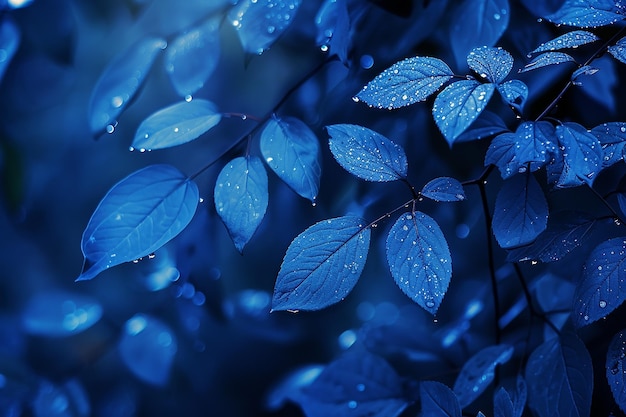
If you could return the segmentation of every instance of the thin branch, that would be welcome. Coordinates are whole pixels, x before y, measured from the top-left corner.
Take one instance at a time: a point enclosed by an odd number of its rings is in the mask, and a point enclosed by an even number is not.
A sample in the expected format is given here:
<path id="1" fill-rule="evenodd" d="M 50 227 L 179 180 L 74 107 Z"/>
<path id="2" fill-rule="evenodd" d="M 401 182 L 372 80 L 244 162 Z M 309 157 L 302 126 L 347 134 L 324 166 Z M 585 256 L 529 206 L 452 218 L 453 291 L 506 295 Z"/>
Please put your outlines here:
<path id="1" fill-rule="evenodd" d="M 548 313 L 541 313 L 536 310 L 533 304 L 533 299 L 523 275 L 523 274 L 519 265 L 516 261 L 513 265 L 517 276 L 524 293 L 524 294 L 531 316 L 540 318 L 544 322 L 557 334 L 560 335 L 560 331 L 547 317 Z"/>

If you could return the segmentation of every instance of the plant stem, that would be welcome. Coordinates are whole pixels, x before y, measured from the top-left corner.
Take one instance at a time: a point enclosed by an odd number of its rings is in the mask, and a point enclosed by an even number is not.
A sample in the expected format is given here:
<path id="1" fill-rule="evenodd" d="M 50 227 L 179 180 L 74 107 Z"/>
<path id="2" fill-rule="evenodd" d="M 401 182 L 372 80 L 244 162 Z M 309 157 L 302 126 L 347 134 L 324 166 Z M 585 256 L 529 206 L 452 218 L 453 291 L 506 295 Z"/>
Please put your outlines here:
<path id="1" fill-rule="evenodd" d="M 590 185 L 588 185 L 588 187 L 594 194 L 608 209 L 611 213 L 614 220 L 618 221 L 622 224 L 626 224 L 625 220 L 623 219 L 619 213 L 615 210 L 613 208 L 603 196 L 596 190 Z"/>
<path id="2" fill-rule="evenodd" d="M 517 276 L 524 293 L 525 298 L 528 306 L 531 317 L 538 317 L 548 325 L 556 334 L 560 334 L 559 330 L 547 317 L 545 313 L 539 313 L 535 308 L 533 304 L 532 296 L 527 285 L 520 267 L 518 263 L 514 261 L 513 265 Z"/>

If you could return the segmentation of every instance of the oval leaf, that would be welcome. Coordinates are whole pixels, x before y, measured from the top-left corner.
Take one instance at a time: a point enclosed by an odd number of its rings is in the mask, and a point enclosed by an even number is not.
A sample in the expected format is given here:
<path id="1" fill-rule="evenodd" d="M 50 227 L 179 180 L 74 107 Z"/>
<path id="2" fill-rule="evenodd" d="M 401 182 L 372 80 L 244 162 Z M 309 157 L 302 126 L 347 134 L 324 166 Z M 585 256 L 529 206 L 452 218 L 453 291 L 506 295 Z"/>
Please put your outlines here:
<path id="1" fill-rule="evenodd" d="M 218 65 L 220 53 L 219 20 L 210 20 L 202 25 L 192 29 L 177 37 L 168 47 L 166 51 L 165 68 L 176 91 L 183 97 L 190 96 L 202 87 Z"/>
<path id="2" fill-rule="evenodd" d="M 568 187 L 577 186 L 584 183 L 591 185 L 602 165 L 602 148 L 598 140 L 595 136 L 582 126 L 576 123 L 567 122 L 557 126 L 556 131 L 557 138 L 562 152 L 562 166 L 557 167 L 561 172 L 555 185 L 558 187 Z"/>
<path id="3" fill-rule="evenodd" d="M 386 243 L 386 251 L 388 264 L 392 275 L 396 283 L 405 294 L 427 311 L 434 315 L 437 311 L 447 290 L 452 274 L 450 252 L 444 236 L 435 220 L 421 212 L 403 214 L 395 223 L 389 232 Z"/>
<path id="4" fill-rule="evenodd" d="M 34 335 L 53 337 L 62 337 L 79 333 L 89 328 L 99 321 L 102 315 L 102 307 L 97 301 L 88 296 L 59 291 L 46 291 L 35 295 L 28 301 L 22 315 L 22 323 L 26 333 Z"/>
<path id="5" fill-rule="evenodd" d="M 527 85 L 523 82 L 519 80 L 510 80 L 501 84 L 497 87 L 500 94 L 507 104 L 521 111 L 528 97 L 528 89 Z"/>
<path id="6" fill-rule="evenodd" d="M 117 122 L 117 118 L 131 101 L 145 80 L 159 52 L 166 48 L 167 42 L 160 38 L 146 38 L 133 45 L 110 61 L 98 80 L 91 94 L 88 111 L 90 126 L 93 133 L 99 133 L 105 130 L 109 131 Z"/>
<path id="7" fill-rule="evenodd" d="M 123 362 L 134 375 L 143 381 L 158 386 L 162 386 L 166 384 L 169 378 L 170 371 L 177 349 L 177 343 L 176 336 L 168 326 L 159 320 L 148 315 L 138 314 L 128 320 L 125 324 L 123 333 L 118 345 L 119 352 Z"/>
<path id="8" fill-rule="evenodd" d="M 329 143 L 330 150 L 339 164 L 350 173 L 365 180 L 381 182 L 398 180 L 407 177 L 408 164 L 406 155 L 402 147 L 378 133 L 362 126 L 345 124 L 327 126 L 327 130 L 330 136 Z"/>
<path id="9" fill-rule="evenodd" d="M 221 120 L 221 113 L 217 112 L 215 105 L 211 101 L 197 99 L 189 102 L 184 101 L 170 106 L 156 112 L 144 120 L 137 129 L 132 145 L 131 150 L 137 149 L 141 151 L 168 148 L 189 142 L 197 138 L 218 124 Z"/>
<path id="10" fill-rule="evenodd" d="M 462 417 L 461 408 L 454 392 L 444 384 L 434 381 L 424 381 L 420 383 L 421 416 L 444 417 Z"/>
<path id="11" fill-rule="evenodd" d="M 583 28 L 605 26 L 624 19 L 624 14 L 619 12 L 618 3 L 613 0 L 566 0 L 557 11 L 544 17 L 555 24 L 561 24 Z"/>
<path id="12" fill-rule="evenodd" d="M 605 123 L 597 126 L 592 129 L 591 132 L 599 141 L 602 147 L 603 158 L 602 159 L 602 167 L 604 168 L 612 165 L 622 160 L 624 155 L 624 150 L 626 146 L 626 123 L 622 122 L 613 122 L 609 123 Z"/>
<path id="13" fill-rule="evenodd" d="M 272 303 L 272 310 L 317 310 L 339 302 L 349 294 L 358 280 L 364 267 L 368 252 L 371 232 L 369 228 L 364 228 L 364 221 L 359 217 L 346 216 L 319 222 L 308 228 L 294 239 L 287 250 L 276 281 Z"/>
<path id="14" fill-rule="evenodd" d="M 439 202 L 447 202 L 462 201 L 466 198 L 462 184 L 456 179 L 449 177 L 439 177 L 441 178 L 436 178 L 428 182 L 423 188 L 420 193 L 423 196 Z"/>
<path id="15" fill-rule="evenodd" d="M 0 24 L 0 50 L 2 54 L 0 62 L 0 82 L 3 78 L 4 74 L 17 50 L 21 41 L 21 33 L 18 26 L 14 22 L 13 20 L 5 15 Z"/>
<path id="16" fill-rule="evenodd" d="M 570 48 L 576 48 L 583 45 L 594 42 L 600 39 L 594 34 L 590 32 L 582 30 L 575 30 L 557 37 L 547 42 L 543 43 L 537 48 L 530 53 L 533 54 L 542 52 L 553 51 Z"/>
<path id="17" fill-rule="evenodd" d="M 526 371 L 526 380 L 528 385 L 529 405 L 536 413 L 538 417 L 564 416 L 583 417 L 590 415 L 591 399 L 593 388 L 593 372 L 591 358 L 584 344 L 576 335 L 569 333 L 563 333 L 560 337 L 554 338 L 545 342 L 532 352 L 528 360 Z"/>
<path id="18" fill-rule="evenodd" d="M 551 65 L 556 65 L 567 62 L 576 62 L 574 58 L 566 53 L 558 52 L 548 52 L 537 56 L 530 62 L 523 67 L 519 72 L 521 73 Z"/>
<path id="19" fill-rule="evenodd" d="M 289 26 L 294 20 L 295 15 L 300 5 L 301 0 L 240 0 L 230 11 L 228 15 L 228 19 L 236 30 L 240 41 L 245 52 L 259 55 L 272 46 L 280 36 Z"/>
<path id="20" fill-rule="evenodd" d="M 453 83 L 447 87 L 436 97 L 432 111 L 434 119 L 437 125 L 445 138 L 451 146 L 459 136 L 466 130 L 485 108 L 492 95 L 495 87 L 492 83 L 482 84 L 474 80 L 462 80 Z"/>
<path id="21" fill-rule="evenodd" d="M 241 252 L 254 233 L 264 217 L 268 202 L 268 178 L 262 162 L 258 157 L 252 156 L 248 158 L 239 157 L 229 162 L 222 170 L 218 176 L 214 192 L 214 199 L 216 210 L 224 223 L 237 249 Z"/>
<path id="22" fill-rule="evenodd" d="M 357 94 L 356 98 L 371 106 L 390 109 L 401 107 L 425 100 L 452 78 L 454 74 L 446 63 L 436 58 L 426 57 L 412 57 L 398 62 L 385 70 L 370 82 Z"/>
<path id="23" fill-rule="evenodd" d="M 473 48 L 477 47 L 486 46 L 491 47 L 497 42 L 508 26 L 510 10 L 508 0 L 465 0 L 457 9 L 452 19 L 451 28 L 451 44 L 454 55 L 459 66 L 465 63 L 467 55 Z"/>
<path id="24" fill-rule="evenodd" d="M 199 201 L 197 185 L 174 167 L 167 165 L 150 165 L 129 175 L 111 188 L 96 208 L 83 234 L 81 247 L 85 259 L 82 272 L 76 280 L 89 280 L 108 268 L 146 256 L 154 252 L 181 232 L 192 219 Z"/>
<path id="25" fill-rule="evenodd" d="M 592 251 L 584 266 L 582 280 L 577 286 L 574 298 L 574 305 L 571 317 L 579 328 L 605 317 L 622 304 L 626 297 L 626 286 L 624 281 L 626 277 L 626 238 L 614 238 L 602 243 Z"/>
<path id="26" fill-rule="evenodd" d="M 510 72 L 513 66 L 513 58 L 509 52 L 499 47 L 490 47 L 482 46 L 471 50 L 467 57 L 467 63 L 470 69 L 474 71 L 482 78 L 494 83 L 498 84 L 502 82 Z"/>
<path id="27" fill-rule="evenodd" d="M 528 173 L 523 175 L 517 175 L 508 180 L 506 180 L 499 192 L 496 199 L 492 225 L 494 236 L 502 248 L 511 248 L 527 244 L 536 239 L 538 235 L 546 229 L 548 216 L 548 205 L 543 190 L 532 174 Z"/>
<path id="28" fill-rule="evenodd" d="M 626 333 L 623 329 L 613 337 L 609 345 L 606 360 L 606 377 L 612 392 L 614 400 L 623 412 L 626 412 L 626 367 L 624 361 L 626 357 Z"/>
<path id="29" fill-rule="evenodd" d="M 279 177 L 283 181 L 298 194 L 312 201 L 317 197 L 321 173 L 320 158 L 320 147 L 318 139 L 308 126 L 298 119 L 291 117 L 283 118 L 273 117 L 264 126 L 261 134 L 260 145 L 261 152 L 267 164 Z"/>
<path id="30" fill-rule="evenodd" d="M 618 42 L 614 45 L 609 46 L 608 51 L 611 55 L 621 62 L 626 64 L 626 36 L 617 41 Z"/>
<path id="31" fill-rule="evenodd" d="M 508 362 L 514 351 L 513 347 L 505 344 L 491 346 L 483 349 L 478 352 L 467 361 L 461 370 L 455 382 L 453 389 L 462 408 L 464 408 L 469 405 L 480 396 L 493 380 L 496 366 Z"/>
<path id="32" fill-rule="evenodd" d="M 386 360 L 381 357 L 364 350 L 359 352 L 349 352 L 329 364 L 312 384 L 304 388 L 304 396 L 299 402 L 308 417 L 341 417 L 345 416 L 364 417 L 395 417 L 401 414 L 408 404 L 404 394 L 403 382 L 401 378 Z"/>

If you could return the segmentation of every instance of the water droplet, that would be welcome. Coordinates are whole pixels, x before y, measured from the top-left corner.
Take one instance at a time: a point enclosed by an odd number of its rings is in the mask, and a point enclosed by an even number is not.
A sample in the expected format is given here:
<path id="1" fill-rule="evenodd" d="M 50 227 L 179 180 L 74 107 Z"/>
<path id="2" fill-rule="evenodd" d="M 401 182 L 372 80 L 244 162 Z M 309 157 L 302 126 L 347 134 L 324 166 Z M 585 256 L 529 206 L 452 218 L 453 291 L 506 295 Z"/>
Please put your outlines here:
<path id="1" fill-rule="evenodd" d="M 590 320 L 589 319 L 589 316 L 587 315 L 586 315 L 582 318 L 586 321 Z"/>
<path id="2" fill-rule="evenodd" d="M 357 408 L 358 404 L 356 401 L 353 400 L 348 402 L 348 406 L 350 409 L 354 409 Z"/>
<path id="3" fill-rule="evenodd" d="M 493 17 L 495 20 L 499 20 L 501 19 L 501 15 L 499 13 L 495 13 L 493 16 Z"/>
<path id="4" fill-rule="evenodd" d="M 115 129 L 115 125 L 111 124 L 110 124 L 106 126 L 106 131 L 109 135 L 110 134 L 114 133 Z"/>
<path id="5" fill-rule="evenodd" d="M 271 25 L 267 27 L 267 32 L 271 34 L 275 31 L 276 27 Z"/>
<path id="6" fill-rule="evenodd" d="M 353 99 L 352 100 L 357 103 L 361 100 L 357 97 L 355 96 L 351 98 Z"/>
<path id="7" fill-rule="evenodd" d="M 361 383 L 359 385 L 358 383 L 356 387 L 357 391 L 361 392 L 365 391 L 365 385 Z"/>
<path id="8" fill-rule="evenodd" d="M 435 305 L 434 301 L 431 300 L 427 300 L 425 304 L 427 308 L 433 308 Z"/>
<path id="9" fill-rule="evenodd" d="M 329 50 L 329 46 L 325 44 L 320 46 L 320 50 L 323 52 L 327 52 Z"/>
<path id="10" fill-rule="evenodd" d="M 151 253 L 148 255 L 148 259 L 153 259 L 157 256 L 156 255 L 155 253 Z"/>
<path id="11" fill-rule="evenodd" d="M 372 68 L 374 64 L 374 60 L 372 56 L 367 54 L 360 57 L 360 64 L 363 69 L 368 69 Z"/>
<path id="12" fill-rule="evenodd" d="M 603 300 L 602 299 L 599 303 L 599 307 L 601 308 L 605 308 L 607 306 L 607 302 Z"/>
<path id="13" fill-rule="evenodd" d="M 184 99 L 187 102 L 191 102 L 193 99 L 192 95 L 186 95 Z"/>

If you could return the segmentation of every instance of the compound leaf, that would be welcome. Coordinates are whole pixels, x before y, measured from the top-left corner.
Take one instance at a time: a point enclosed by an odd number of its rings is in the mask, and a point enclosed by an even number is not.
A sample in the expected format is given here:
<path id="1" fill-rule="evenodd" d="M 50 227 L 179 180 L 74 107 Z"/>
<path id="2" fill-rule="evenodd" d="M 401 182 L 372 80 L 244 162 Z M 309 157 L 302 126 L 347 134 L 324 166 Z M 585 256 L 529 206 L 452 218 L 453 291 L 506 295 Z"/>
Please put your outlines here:
<path id="1" fill-rule="evenodd" d="M 606 377 L 612 392 L 615 401 L 622 411 L 626 411 L 626 367 L 624 361 L 626 357 L 626 332 L 623 330 L 614 335 L 609 345 L 606 360 Z"/>
<path id="2" fill-rule="evenodd" d="M 264 217 L 268 202 L 268 178 L 262 162 L 257 156 L 246 157 L 237 157 L 224 166 L 217 178 L 214 193 L 214 200 L 217 213 L 225 224 L 232 239 L 237 249 L 241 252 L 256 230 Z"/>
<path id="3" fill-rule="evenodd" d="M 547 52 L 537 56 L 530 62 L 524 66 L 524 68 L 519 71 L 521 73 L 551 65 L 556 65 L 567 62 L 576 62 L 574 58 L 570 55 L 562 52 Z"/>
<path id="4" fill-rule="evenodd" d="M 396 283 L 406 295 L 427 311 L 434 315 L 437 311 L 447 290 L 452 274 L 450 251 L 444 236 L 435 220 L 421 212 L 402 214 L 389 231 L 386 243 L 386 251 L 388 264 L 392 275 Z"/>
<path id="5" fill-rule="evenodd" d="M 295 15 L 301 3 L 301 0 L 241 0 L 228 12 L 228 20 L 236 30 L 240 41 L 245 52 L 250 54 L 259 55 L 271 47 L 294 20 Z"/>
<path id="6" fill-rule="evenodd" d="M 171 105 L 150 115 L 139 125 L 132 143 L 131 150 L 137 149 L 141 151 L 167 148 L 180 145 L 194 140 L 218 124 L 222 116 L 211 101 L 197 99 L 189 102 L 185 101 Z"/>
<path id="7" fill-rule="evenodd" d="M 267 164 L 279 177 L 283 181 L 299 195 L 312 201 L 317 197 L 321 175 L 320 156 L 320 147 L 318 139 L 308 126 L 298 119 L 292 117 L 280 118 L 274 116 L 264 126 L 261 134 L 260 145 L 261 152 Z"/>
<path id="8" fill-rule="evenodd" d="M 496 198 L 492 227 L 496 239 L 502 248 L 511 248 L 520 246 L 530 243 L 542 232 L 546 229 L 548 217 L 548 205 L 544 194 L 539 184 L 532 174 L 528 173 L 515 176 L 505 181 Z"/>
<path id="9" fill-rule="evenodd" d="M 409 105 L 425 100 L 452 78 L 454 74 L 446 63 L 436 58 L 426 57 L 411 57 L 398 62 L 385 70 L 371 81 L 357 94 L 356 98 L 371 106 L 390 109 Z"/>
<path id="10" fill-rule="evenodd" d="M 514 350 L 512 346 L 506 344 L 502 344 L 484 348 L 478 352 L 465 363 L 456 380 L 453 389 L 462 408 L 464 408 L 469 405 L 481 395 L 483 391 L 487 388 L 494 378 L 495 368 L 499 364 L 505 364 L 511 357 Z"/>
<path id="11" fill-rule="evenodd" d="M 502 82 L 510 72 L 513 66 L 513 58 L 509 52 L 499 47 L 492 47 L 482 46 L 471 50 L 467 57 L 467 61 L 469 68 L 476 72 L 482 78 L 487 80 L 492 83 L 498 84 Z"/>
<path id="12" fill-rule="evenodd" d="M 617 3 L 613 0 L 566 0 L 558 10 L 544 17 L 554 23 L 583 28 L 604 26 L 612 24 L 625 18 L 619 11 Z"/>
<path id="13" fill-rule="evenodd" d="M 608 51 L 611 55 L 621 62 L 626 64 L 626 36 L 617 41 L 615 45 L 609 46 Z"/>
<path id="14" fill-rule="evenodd" d="M 529 245 L 511 250 L 506 259 L 511 262 L 533 261 L 550 262 L 554 262 L 559 260 L 582 244 L 596 222 L 596 218 L 586 213 L 582 212 L 566 211 L 568 212 L 556 213 L 551 214 L 545 231 L 541 233 L 533 243 Z"/>
<path id="15" fill-rule="evenodd" d="M 358 280 L 364 267 L 368 252 L 371 230 L 364 227 L 364 222 L 360 217 L 346 216 L 318 222 L 297 236 L 290 244 L 279 271 L 275 286 L 272 304 L 272 310 L 317 310 L 336 303 L 348 295 Z"/>
<path id="16" fill-rule="evenodd" d="M 581 327 L 605 317 L 622 304 L 626 296 L 626 286 L 624 281 L 626 277 L 626 238 L 614 238 L 600 244 L 590 254 L 584 266 L 582 279 L 576 287 L 572 316 L 577 327 Z"/>
<path id="17" fill-rule="evenodd" d="M 584 344 L 574 333 L 564 333 L 559 337 L 553 338 L 545 342 L 533 351 L 528 360 L 526 371 L 526 379 L 528 386 L 529 404 L 538 417 L 566 416 L 579 417 L 589 416 L 590 412 L 593 387 L 593 372 L 591 358 Z"/>
<path id="18" fill-rule="evenodd" d="M 546 163 L 557 142 L 555 128 L 548 122 L 541 121 L 539 122 L 523 122 L 517 129 L 515 133 L 504 133 L 494 138 L 487 151 L 485 158 L 485 165 L 494 164 L 499 168 L 502 178 L 506 179 L 518 173 L 525 173 L 530 165 L 530 172 L 540 169 Z"/>
<path id="19" fill-rule="evenodd" d="M 362 126 L 346 124 L 339 124 L 326 127 L 330 136 L 329 143 L 330 150 L 339 164 L 350 173 L 360 178 L 370 181 L 382 182 L 399 180 L 407 177 L 408 164 L 406 155 L 402 147 L 378 133 Z"/>
<path id="20" fill-rule="evenodd" d="M 556 165 L 561 171 L 556 183 L 556 187 L 571 187 L 580 185 L 584 183 L 591 185 L 602 166 L 602 148 L 599 141 L 593 134 L 589 132 L 582 126 L 576 123 L 569 122 L 556 126 L 556 132 L 557 137 L 562 153 L 562 166 Z"/>
<path id="21" fill-rule="evenodd" d="M 465 199 L 465 195 L 463 187 L 459 181 L 450 177 L 439 177 L 428 182 L 422 189 L 420 193 L 423 196 L 439 202 L 443 201 L 448 202 L 461 201 Z"/>
<path id="22" fill-rule="evenodd" d="M 166 48 L 167 42 L 160 38 L 146 38 L 134 44 L 111 60 L 99 78 L 91 94 L 88 110 L 90 127 L 93 133 L 99 133 L 116 125 L 118 117 L 133 98 L 145 80 L 159 52 Z"/>
<path id="23" fill-rule="evenodd" d="M 591 133 L 598 139 L 601 145 L 603 154 L 602 163 L 603 168 L 610 166 L 622 160 L 626 143 L 626 123 L 622 122 L 611 122 L 602 124 L 591 129 Z"/>
<path id="24" fill-rule="evenodd" d="M 181 232 L 192 219 L 199 201 L 197 185 L 177 169 L 169 165 L 150 165 L 129 175 L 111 188 L 96 208 L 83 234 L 81 246 L 85 260 L 82 271 L 77 280 L 89 280 L 108 268 L 146 256 L 154 252 Z"/>
<path id="25" fill-rule="evenodd" d="M 165 61 L 165 68 L 171 82 L 178 94 L 183 97 L 190 96 L 202 87 L 217 67 L 220 55 L 219 21 L 210 20 L 205 23 L 180 35 L 167 47 Z"/>
<path id="26" fill-rule="evenodd" d="M 495 85 L 491 83 L 482 84 L 474 80 L 463 80 L 452 83 L 448 86 L 436 97 L 432 111 L 434 119 L 437 125 L 445 138 L 451 146 L 460 135 L 466 130 L 485 108 L 495 89 Z"/>
<path id="27" fill-rule="evenodd" d="M 465 62 L 467 55 L 473 48 L 483 46 L 491 47 L 497 42 L 508 26 L 510 10 L 508 0 L 465 0 L 457 9 L 455 14 L 452 18 L 451 45 L 457 63 L 460 65 Z"/>
<path id="28" fill-rule="evenodd" d="M 420 385 L 421 415 L 432 417 L 462 417 L 461 408 L 454 392 L 444 384 L 434 381 L 423 381 Z"/>
<path id="29" fill-rule="evenodd" d="M 531 52 L 532 55 L 537 53 L 572 48 L 576 48 L 583 45 L 597 41 L 599 38 L 594 34 L 590 32 L 582 30 L 575 30 L 559 36 L 549 41 L 542 44 Z"/>
<path id="30" fill-rule="evenodd" d="M 303 389 L 304 395 L 299 402 L 308 417 L 341 417 L 345 416 L 366 417 L 395 417 L 401 414 L 408 404 L 405 398 L 402 380 L 393 368 L 381 357 L 365 350 L 358 352 L 349 352 L 330 363 L 312 383 Z"/>

